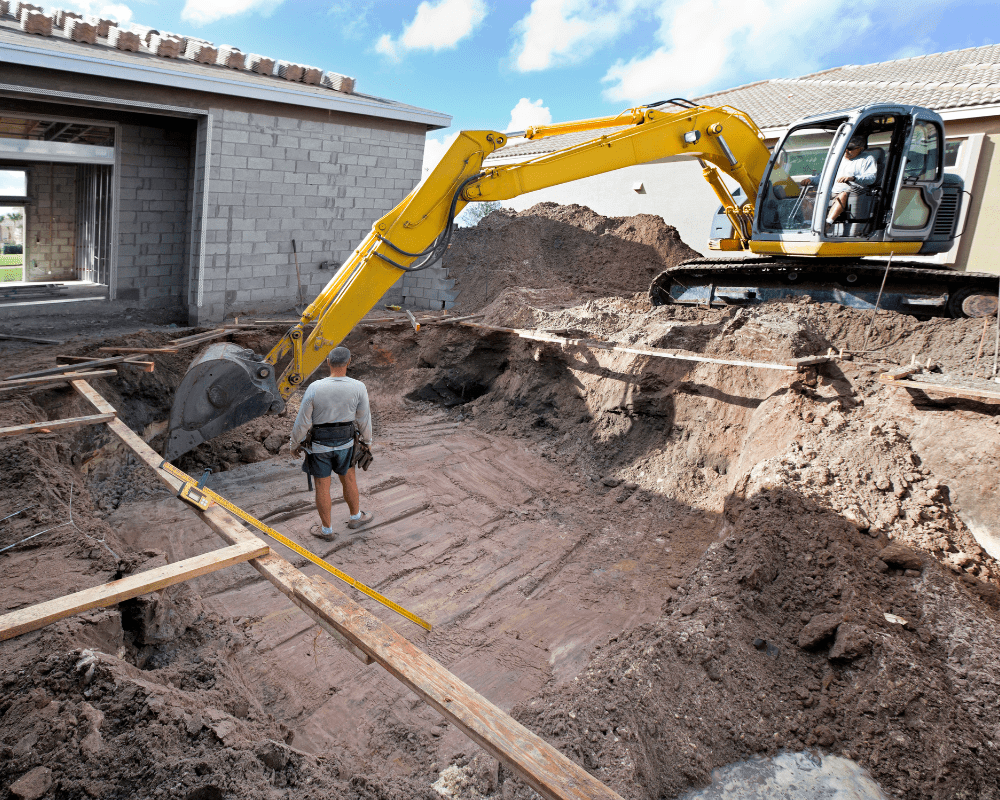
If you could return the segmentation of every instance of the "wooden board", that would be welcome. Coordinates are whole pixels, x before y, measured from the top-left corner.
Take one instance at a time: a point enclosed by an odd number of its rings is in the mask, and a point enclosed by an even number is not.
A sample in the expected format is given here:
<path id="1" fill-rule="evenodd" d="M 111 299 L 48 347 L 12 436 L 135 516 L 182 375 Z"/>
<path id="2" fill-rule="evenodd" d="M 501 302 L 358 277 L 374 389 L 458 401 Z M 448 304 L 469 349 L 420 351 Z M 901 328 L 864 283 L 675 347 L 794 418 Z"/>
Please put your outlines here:
<path id="1" fill-rule="evenodd" d="M 77 371 L 80 363 L 85 363 L 88 369 L 113 365 L 127 361 L 130 357 L 122 356 L 99 359 L 94 359 L 87 357 L 57 356 L 57 361 L 65 359 L 74 359 L 74 361 L 68 361 L 63 365 L 9 376 L 3 380 L 7 381 L 56 375 Z"/>
<path id="2" fill-rule="evenodd" d="M 118 347 L 102 347 L 97 350 L 103 352 L 133 353 L 142 354 L 174 353 L 178 352 L 177 348 L 140 348 Z"/>
<path id="3" fill-rule="evenodd" d="M 57 430 L 104 423 L 116 418 L 115 413 L 105 413 L 74 418 L 69 418 L 0 428 L 0 437 L 16 436 L 27 433 L 46 433 Z"/>
<path id="4" fill-rule="evenodd" d="M 549 800 L 622 800 L 619 796 L 571 760 L 518 723 L 337 588 L 317 578 L 310 578 L 273 552 L 248 562 L 319 624 L 324 630 L 335 631 L 358 652 L 377 662 L 462 730 L 466 735 L 525 779 L 536 791 Z M 218 506 L 212 506 L 204 512 L 188 506 L 229 544 L 260 540 Z M 181 482 L 157 468 L 163 459 L 117 418 L 108 425 L 144 462 L 155 468 L 159 479 L 176 490 Z M 102 413 L 115 410 L 84 381 L 76 381 L 73 387 Z"/>
<path id="5" fill-rule="evenodd" d="M 0 334 L 0 340 L 5 340 L 20 341 L 43 344 L 64 344 L 64 340 L 57 340 L 38 337 L 24 336 L 5 334 Z"/>
<path id="6" fill-rule="evenodd" d="M 42 627 L 69 616 L 99 607 L 105 607 L 185 581 L 235 564 L 266 555 L 271 549 L 258 540 L 231 546 L 131 576 L 89 589 L 12 612 L 0 617 L 0 640 L 5 640 Z"/>
<path id="7" fill-rule="evenodd" d="M 1000 400 L 1000 392 L 969 387 L 953 386 L 917 381 L 884 379 L 883 382 L 892 387 L 908 389 L 916 389 L 926 392 L 930 392 L 977 400 Z M 885 376 L 880 376 L 881 380 Z"/>
<path id="8" fill-rule="evenodd" d="M 138 368 L 144 372 L 153 373 L 155 368 L 155 363 L 152 361 L 142 361 L 138 355 L 119 357 L 111 359 L 109 361 Z M 91 365 L 95 362 L 101 360 L 92 357 L 82 356 L 57 355 L 56 358 L 57 363 L 72 365 L 78 367 L 84 364 Z"/>
<path id="9" fill-rule="evenodd" d="M 96 370 L 88 372 L 73 372 L 42 377 L 0 381 L 0 392 L 20 387 L 61 382 L 80 380 L 117 375 L 117 369 L 108 369 L 106 370 Z"/>
<path id="10" fill-rule="evenodd" d="M 577 346 L 597 350 L 603 350 L 679 360 L 785 371 L 794 371 L 800 369 L 797 365 L 713 358 L 684 352 L 679 352 L 661 349 L 623 346 L 615 343 L 584 339 L 573 339 L 541 331 L 506 328 L 470 322 L 456 322 L 461 326 L 494 332 L 508 333 L 525 339 L 569 346 Z M 828 356 L 818 357 L 828 361 Z"/>

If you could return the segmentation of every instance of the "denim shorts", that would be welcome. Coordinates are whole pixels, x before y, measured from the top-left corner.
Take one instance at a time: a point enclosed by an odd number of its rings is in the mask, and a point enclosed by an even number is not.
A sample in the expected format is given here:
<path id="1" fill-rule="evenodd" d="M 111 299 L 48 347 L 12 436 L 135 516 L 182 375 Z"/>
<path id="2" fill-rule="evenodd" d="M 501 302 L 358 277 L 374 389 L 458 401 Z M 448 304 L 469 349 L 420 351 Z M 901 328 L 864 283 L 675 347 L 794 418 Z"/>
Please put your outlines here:
<path id="1" fill-rule="evenodd" d="M 333 472 L 342 477 L 350 470 L 353 452 L 353 446 L 340 450 L 313 454 L 307 453 L 302 467 L 302 471 L 315 477 L 322 478 L 330 477 Z"/>

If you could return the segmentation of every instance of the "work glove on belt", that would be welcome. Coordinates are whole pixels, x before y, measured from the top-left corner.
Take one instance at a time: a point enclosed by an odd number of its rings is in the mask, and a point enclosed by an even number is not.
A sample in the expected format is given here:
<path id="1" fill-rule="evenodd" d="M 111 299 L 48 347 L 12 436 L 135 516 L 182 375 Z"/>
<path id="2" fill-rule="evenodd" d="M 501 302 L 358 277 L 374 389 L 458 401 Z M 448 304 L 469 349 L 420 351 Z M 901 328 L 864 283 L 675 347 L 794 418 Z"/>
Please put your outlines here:
<path id="1" fill-rule="evenodd" d="M 355 424 L 354 433 L 354 442 L 352 454 L 351 467 L 357 466 L 366 472 L 373 461 L 373 457 L 369 445 L 363 441 L 359 428 Z"/>

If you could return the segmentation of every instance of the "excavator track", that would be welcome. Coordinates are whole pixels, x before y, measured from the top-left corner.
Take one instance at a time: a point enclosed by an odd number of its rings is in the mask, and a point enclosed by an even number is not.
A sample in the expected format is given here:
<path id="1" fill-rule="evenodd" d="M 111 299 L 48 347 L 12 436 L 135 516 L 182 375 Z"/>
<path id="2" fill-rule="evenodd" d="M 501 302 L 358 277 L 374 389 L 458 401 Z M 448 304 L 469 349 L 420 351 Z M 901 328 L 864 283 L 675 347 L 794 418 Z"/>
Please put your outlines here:
<path id="1" fill-rule="evenodd" d="M 807 297 L 816 302 L 829 302 L 860 309 L 880 308 L 918 316 L 978 317 L 996 315 L 1000 277 L 992 273 L 977 273 L 931 268 L 922 263 L 893 261 L 886 275 L 886 263 L 859 259 L 812 259 L 744 256 L 740 257 L 694 259 L 664 271 L 653 280 L 649 292 L 653 306 L 673 303 L 711 306 L 750 305 L 770 301 Z"/>

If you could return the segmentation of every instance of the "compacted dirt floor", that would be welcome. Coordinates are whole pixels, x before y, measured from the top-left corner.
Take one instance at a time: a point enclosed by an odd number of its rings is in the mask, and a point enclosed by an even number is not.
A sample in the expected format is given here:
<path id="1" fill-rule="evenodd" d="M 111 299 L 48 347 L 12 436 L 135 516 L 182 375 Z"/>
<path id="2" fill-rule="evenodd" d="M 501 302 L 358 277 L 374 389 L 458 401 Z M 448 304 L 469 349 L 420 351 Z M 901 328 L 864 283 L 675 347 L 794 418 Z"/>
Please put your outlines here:
<path id="1" fill-rule="evenodd" d="M 887 389 L 876 376 L 916 356 L 939 378 L 972 377 L 983 323 L 880 314 L 869 334 L 870 314 L 806 301 L 742 309 L 650 308 L 643 292 L 656 271 L 684 259 L 689 250 L 659 218 L 606 219 L 580 207 L 542 206 L 517 214 L 499 212 L 457 237 L 448 256 L 460 290 L 458 308 L 481 323 L 774 364 L 834 349 L 844 357 L 804 373 L 682 361 L 547 343 L 459 325 L 362 324 L 345 341 L 355 355 L 351 373 L 369 385 L 374 413 L 375 463 L 358 481 L 375 524 L 326 544 L 308 536 L 315 514 L 303 474 L 286 446 L 297 400 L 285 416 L 255 420 L 183 456 L 177 463 L 193 475 L 212 468 L 207 485 L 435 625 L 429 633 L 347 588 L 361 603 L 480 692 L 628 798 L 669 798 L 709 782 L 713 769 L 751 756 L 808 750 L 854 758 L 892 797 L 997 799 L 1000 780 L 1000 504 L 996 492 L 1000 439 L 998 405 Z M 90 612 L 0 644 L 0 797 L 145 797 L 528 798 L 531 790 L 376 665 L 363 666 L 245 564 L 105 610 Z M 48 531 L 0 555 L 0 613 L 220 547 L 220 540 L 102 428 L 94 427 L 0 441 L 0 517 L 26 510 L 0 523 L 0 548 Z M 155 373 L 128 369 L 93 384 L 154 447 L 160 445 L 174 389 L 198 349 L 157 355 Z M 54 352 L 91 353 L 104 344 L 161 345 L 180 332 L 120 318 L 99 331 L 66 324 L 64 348 L 3 342 L 4 374 L 51 365 Z M 89 413 L 67 388 L 0 394 L 0 426 Z M 235 336 L 238 343 L 264 353 L 283 331 L 279 325 Z"/>

